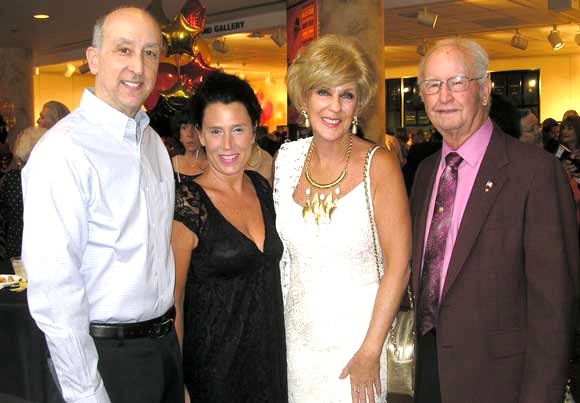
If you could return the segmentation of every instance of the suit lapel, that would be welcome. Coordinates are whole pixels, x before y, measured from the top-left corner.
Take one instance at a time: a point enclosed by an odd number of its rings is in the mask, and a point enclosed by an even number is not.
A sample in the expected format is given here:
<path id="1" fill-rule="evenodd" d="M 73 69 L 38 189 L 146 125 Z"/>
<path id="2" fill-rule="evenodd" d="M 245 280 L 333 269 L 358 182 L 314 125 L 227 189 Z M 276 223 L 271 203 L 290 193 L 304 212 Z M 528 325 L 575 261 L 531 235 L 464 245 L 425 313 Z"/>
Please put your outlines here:
<path id="1" fill-rule="evenodd" d="M 463 215 L 451 257 L 443 289 L 442 300 L 453 284 L 471 251 L 490 211 L 503 186 L 508 178 L 508 169 L 503 169 L 509 162 L 506 149 L 506 142 L 505 135 L 494 125 L 494 130 L 488 147 L 476 178 Z"/>
<path id="2" fill-rule="evenodd" d="M 441 150 L 432 157 L 428 157 L 423 163 L 422 170 L 431 174 L 425 175 L 416 175 L 417 182 L 413 188 L 413 206 L 415 210 L 413 214 L 417 216 L 413 226 L 413 244 L 414 242 L 412 261 L 412 269 L 414 273 L 412 285 L 416 301 L 418 301 L 420 286 L 420 277 L 423 258 L 423 253 L 426 223 L 431 195 L 433 190 L 437 169 L 441 156 Z"/>

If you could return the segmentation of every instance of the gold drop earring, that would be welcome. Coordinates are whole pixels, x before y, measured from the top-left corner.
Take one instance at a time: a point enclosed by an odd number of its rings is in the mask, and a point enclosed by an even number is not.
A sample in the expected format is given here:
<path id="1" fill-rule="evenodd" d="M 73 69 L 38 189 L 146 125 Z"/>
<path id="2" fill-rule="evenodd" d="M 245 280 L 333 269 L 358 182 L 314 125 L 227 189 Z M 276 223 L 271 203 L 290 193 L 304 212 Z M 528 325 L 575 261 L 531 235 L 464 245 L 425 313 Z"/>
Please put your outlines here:
<path id="1" fill-rule="evenodd" d="M 358 120 L 358 116 L 355 115 L 353 119 L 352 124 L 351 131 L 353 135 L 356 135 L 357 133 Z"/>
<path id="2" fill-rule="evenodd" d="M 308 114 L 304 109 L 301 113 L 304 119 L 304 127 L 309 128 L 310 128 L 310 123 L 309 119 Z"/>

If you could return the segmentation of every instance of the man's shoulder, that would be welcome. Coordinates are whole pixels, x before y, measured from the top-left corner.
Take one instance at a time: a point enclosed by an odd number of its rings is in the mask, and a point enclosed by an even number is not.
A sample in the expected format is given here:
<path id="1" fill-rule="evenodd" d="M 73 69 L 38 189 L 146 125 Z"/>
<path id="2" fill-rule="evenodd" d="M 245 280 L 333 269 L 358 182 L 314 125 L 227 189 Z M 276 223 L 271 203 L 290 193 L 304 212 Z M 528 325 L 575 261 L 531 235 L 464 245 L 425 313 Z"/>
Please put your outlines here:
<path id="1" fill-rule="evenodd" d="M 554 165 L 556 160 L 554 156 L 543 149 L 543 148 L 533 144 L 523 143 L 517 139 L 503 133 L 502 134 L 504 142 L 505 140 L 506 151 L 510 163 L 517 167 L 520 166 L 527 169 L 532 169 L 543 168 Z"/>

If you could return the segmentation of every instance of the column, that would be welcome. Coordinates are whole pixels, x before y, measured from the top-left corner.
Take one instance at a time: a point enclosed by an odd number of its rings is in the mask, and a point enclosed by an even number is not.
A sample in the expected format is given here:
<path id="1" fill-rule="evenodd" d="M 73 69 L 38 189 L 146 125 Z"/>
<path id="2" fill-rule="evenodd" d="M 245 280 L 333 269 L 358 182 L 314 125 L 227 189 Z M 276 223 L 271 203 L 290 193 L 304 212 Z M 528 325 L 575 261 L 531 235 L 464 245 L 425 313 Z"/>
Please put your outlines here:
<path id="1" fill-rule="evenodd" d="M 318 0 L 318 12 L 320 35 L 329 34 L 336 34 L 352 36 L 358 39 L 369 54 L 374 63 L 378 78 L 378 89 L 375 103 L 375 107 L 367 117 L 362 127 L 366 138 L 384 146 L 385 122 L 386 122 L 385 101 L 384 56 L 384 17 L 383 0 Z"/>
<path id="2" fill-rule="evenodd" d="M 33 73 L 32 50 L 19 48 L 0 48 L 0 107 L 6 103 L 13 104 L 13 121 L 14 125 L 9 132 L 9 140 L 13 141 L 17 133 L 24 129 L 33 125 L 33 82 L 32 77 Z M 6 121 L 8 116 L 4 116 Z"/>

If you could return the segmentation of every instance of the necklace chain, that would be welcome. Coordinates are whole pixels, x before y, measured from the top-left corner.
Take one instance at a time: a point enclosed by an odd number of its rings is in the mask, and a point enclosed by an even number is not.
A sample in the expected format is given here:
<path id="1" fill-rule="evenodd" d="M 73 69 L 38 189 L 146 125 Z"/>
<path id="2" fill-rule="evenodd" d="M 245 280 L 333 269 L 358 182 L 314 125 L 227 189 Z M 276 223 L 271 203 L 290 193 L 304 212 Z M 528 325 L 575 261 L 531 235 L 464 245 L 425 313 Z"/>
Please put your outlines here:
<path id="1" fill-rule="evenodd" d="M 304 219 L 307 223 L 312 219 L 317 226 L 320 232 L 320 224 L 329 224 L 331 220 L 333 213 L 338 207 L 338 197 L 340 190 L 339 183 L 347 176 L 348 170 L 348 165 L 352 148 L 352 134 L 349 134 L 349 144 L 347 149 L 345 165 L 341 173 L 338 178 L 331 182 L 326 184 L 320 184 L 313 180 L 310 175 L 310 166 L 313 150 L 315 146 L 313 139 L 310 145 L 305 166 L 305 176 L 310 185 L 321 190 L 321 192 L 312 192 L 310 188 L 306 188 L 306 199 L 302 213 Z M 325 195 L 323 191 L 335 187 L 334 192 L 331 190 L 329 194 Z M 336 192 L 336 196 L 332 195 Z"/>
<path id="2" fill-rule="evenodd" d="M 314 144 L 314 140 L 312 140 L 307 156 L 305 174 L 307 181 L 313 186 L 320 189 L 328 189 L 333 187 L 340 183 L 347 175 L 348 171 L 348 165 L 351 153 L 352 147 L 352 134 L 349 134 L 349 145 L 347 149 L 346 158 L 345 164 L 343 170 L 336 180 L 326 184 L 321 184 L 313 180 L 310 174 L 310 166 L 313 150 L 315 146 Z"/>

